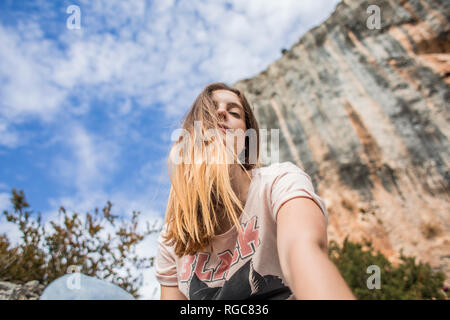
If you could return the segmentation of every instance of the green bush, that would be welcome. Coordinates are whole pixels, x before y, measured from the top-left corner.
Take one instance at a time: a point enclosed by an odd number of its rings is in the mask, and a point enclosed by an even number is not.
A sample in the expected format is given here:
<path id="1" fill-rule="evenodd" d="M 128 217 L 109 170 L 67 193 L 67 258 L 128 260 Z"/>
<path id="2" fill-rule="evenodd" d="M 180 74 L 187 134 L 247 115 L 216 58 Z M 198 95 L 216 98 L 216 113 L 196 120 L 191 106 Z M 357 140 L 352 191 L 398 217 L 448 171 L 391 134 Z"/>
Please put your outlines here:
<path id="1" fill-rule="evenodd" d="M 433 272 L 429 264 L 425 264 L 421 263 L 417 264 L 414 257 L 404 257 L 402 249 L 400 252 L 401 263 L 397 266 L 393 266 L 386 257 L 379 252 L 375 253 L 372 244 L 369 240 L 364 239 L 362 243 L 355 243 L 348 241 L 348 235 L 344 241 L 341 247 L 334 241 L 330 241 L 329 246 L 329 254 L 330 258 L 335 264 L 354 294 L 359 299 L 384 300 L 405 300 L 428 299 L 448 299 L 448 293 L 444 292 L 443 287 L 445 276 L 443 272 Z M 367 282 L 373 283 L 371 277 L 375 272 L 367 268 L 372 265 L 378 266 L 380 273 L 380 289 L 374 288 L 369 290 Z"/>
<path id="2" fill-rule="evenodd" d="M 29 205 L 22 190 L 18 192 L 13 188 L 11 201 L 13 205 L 13 211 L 9 212 L 5 210 L 3 214 L 8 221 L 17 225 L 21 233 L 22 242 L 13 248 L 6 234 L 0 235 L 0 280 L 13 282 L 22 284 L 32 280 L 37 280 L 42 284 L 46 285 L 55 279 L 69 272 L 79 271 L 84 274 L 107 280 L 119 286 L 138 298 L 137 292 L 143 281 L 142 274 L 133 275 L 130 267 L 140 270 L 153 266 L 154 257 L 137 257 L 135 250 L 136 246 L 150 234 L 159 231 L 154 225 L 151 229 L 147 221 L 146 229 L 142 232 L 138 231 L 139 224 L 138 219 L 140 212 L 134 212 L 130 222 L 111 214 L 112 203 L 108 201 L 101 214 L 96 207 L 94 214 L 86 213 L 82 218 L 78 213 L 68 214 L 62 206 L 58 213 L 60 222 L 50 221 L 51 231 L 46 230 L 41 222 L 41 214 L 35 216 L 32 211 L 28 211 Z"/>

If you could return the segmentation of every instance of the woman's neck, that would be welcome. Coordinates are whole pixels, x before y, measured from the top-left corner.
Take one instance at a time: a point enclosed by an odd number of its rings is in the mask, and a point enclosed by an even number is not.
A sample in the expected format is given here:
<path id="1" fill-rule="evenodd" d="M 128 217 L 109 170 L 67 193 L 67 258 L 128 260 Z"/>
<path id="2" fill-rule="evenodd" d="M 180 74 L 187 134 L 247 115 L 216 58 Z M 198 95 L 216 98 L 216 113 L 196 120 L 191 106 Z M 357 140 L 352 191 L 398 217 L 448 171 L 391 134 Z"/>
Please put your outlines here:
<path id="1" fill-rule="evenodd" d="M 229 169 L 229 173 L 231 185 L 233 190 L 236 194 L 243 204 L 245 203 L 247 198 L 248 192 L 252 177 L 252 171 L 247 172 L 243 170 L 241 166 L 237 164 L 232 164 Z"/>
<path id="2" fill-rule="evenodd" d="M 242 206 L 244 207 L 247 200 L 248 194 L 249 189 L 252 177 L 252 171 L 248 172 L 249 176 L 247 174 L 240 166 L 236 164 L 237 165 L 230 165 L 229 172 L 230 180 L 232 188 L 241 202 Z M 229 230 L 233 225 L 226 219 L 223 211 L 218 211 L 218 218 L 220 222 L 218 229 L 214 231 L 217 234 L 221 234 Z M 238 217 L 240 216 L 240 212 L 238 212 Z"/>

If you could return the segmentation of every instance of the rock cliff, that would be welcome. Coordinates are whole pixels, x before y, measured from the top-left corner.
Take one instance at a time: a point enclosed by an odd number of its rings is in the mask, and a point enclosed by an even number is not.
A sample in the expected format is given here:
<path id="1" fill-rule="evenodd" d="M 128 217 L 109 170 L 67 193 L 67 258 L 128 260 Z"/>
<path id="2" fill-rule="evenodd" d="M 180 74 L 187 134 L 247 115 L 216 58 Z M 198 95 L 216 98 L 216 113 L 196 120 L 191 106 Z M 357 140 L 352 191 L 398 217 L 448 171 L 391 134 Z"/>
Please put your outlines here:
<path id="1" fill-rule="evenodd" d="M 396 263 L 401 249 L 405 255 L 417 256 L 420 261 L 429 262 L 434 269 L 446 272 L 448 286 L 450 278 L 449 134 L 450 130 L 450 0 L 378 1 L 344 0 L 336 6 L 334 13 L 322 24 L 312 29 L 264 71 L 252 78 L 233 84 L 245 92 L 255 110 L 261 128 L 280 128 L 280 161 L 292 161 L 304 169 L 311 177 L 317 192 L 325 199 L 329 216 L 328 238 L 340 242 L 348 235 L 350 240 L 371 239 L 375 247 Z M 372 5 L 379 7 L 380 27 L 374 29 L 368 20 L 374 17 L 367 8 Z"/>
<path id="2" fill-rule="evenodd" d="M 24 284 L 18 284 L 10 282 L 4 281 L 0 281 L 0 300 L 38 300 L 40 297 L 44 289 L 44 285 L 41 284 L 36 280 L 30 281 Z"/>

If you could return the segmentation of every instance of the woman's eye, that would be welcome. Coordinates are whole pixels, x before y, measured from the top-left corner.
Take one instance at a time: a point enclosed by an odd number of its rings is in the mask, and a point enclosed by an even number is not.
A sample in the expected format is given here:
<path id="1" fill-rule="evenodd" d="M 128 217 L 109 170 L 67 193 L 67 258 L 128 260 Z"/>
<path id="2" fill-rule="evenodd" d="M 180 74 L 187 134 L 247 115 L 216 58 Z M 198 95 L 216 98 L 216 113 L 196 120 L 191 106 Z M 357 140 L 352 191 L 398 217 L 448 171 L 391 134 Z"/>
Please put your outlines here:
<path id="1" fill-rule="evenodd" d="M 232 112 L 231 113 L 231 114 L 239 117 L 240 115 L 238 113 Z"/>

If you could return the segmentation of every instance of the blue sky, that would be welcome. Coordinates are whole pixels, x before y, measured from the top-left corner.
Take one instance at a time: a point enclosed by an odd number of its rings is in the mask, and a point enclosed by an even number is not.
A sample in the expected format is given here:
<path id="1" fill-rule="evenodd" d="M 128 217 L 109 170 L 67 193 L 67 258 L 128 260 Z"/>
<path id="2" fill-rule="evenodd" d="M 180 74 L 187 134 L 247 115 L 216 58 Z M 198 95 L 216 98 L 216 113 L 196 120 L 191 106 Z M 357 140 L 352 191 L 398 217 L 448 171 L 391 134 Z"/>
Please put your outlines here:
<path id="1" fill-rule="evenodd" d="M 163 217 L 170 185 L 166 172 L 166 159 L 173 131 L 180 127 L 181 119 L 203 87 L 214 80 L 230 83 L 256 75 L 281 56 L 281 49 L 291 47 L 308 30 L 324 21 L 333 12 L 338 0 L 308 0 L 152 1 L 137 0 L 119 1 L 23 1 L 1 0 L 0 8 L 0 210 L 8 209 L 11 188 L 23 189 L 33 209 L 42 213 L 45 221 L 53 218 L 61 204 L 69 211 L 84 212 L 105 206 L 107 199 L 113 203 L 113 213 L 126 216 L 138 209 L 146 220 Z M 66 22 L 70 15 L 65 12 L 69 5 L 78 5 L 81 13 L 80 29 L 67 29 Z M 10 224 L 0 218 L 0 233 L 7 232 L 13 240 L 17 235 Z"/>

